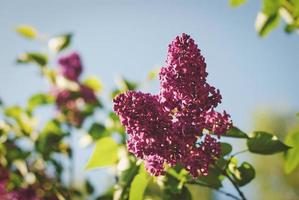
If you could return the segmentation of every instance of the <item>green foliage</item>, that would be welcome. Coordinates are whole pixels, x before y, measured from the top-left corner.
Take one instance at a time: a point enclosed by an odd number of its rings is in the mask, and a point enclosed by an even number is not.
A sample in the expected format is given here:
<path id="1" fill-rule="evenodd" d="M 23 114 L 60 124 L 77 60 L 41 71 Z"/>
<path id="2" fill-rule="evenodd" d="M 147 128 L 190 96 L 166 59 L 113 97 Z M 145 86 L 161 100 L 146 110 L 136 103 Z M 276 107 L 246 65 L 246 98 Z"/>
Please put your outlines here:
<path id="1" fill-rule="evenodd" d="M 211 188 L 218 189 L 222 187 L 223 186 L 222 184 L 223 176 L 220 172 L 213 168 L 210 168 L 209 170 L 209 174 L 206 176 L 202 176 L 198 178 L 197 178 L 195 182 L 209 186 Z"/>
<path id="2" fill-rule="evenodd" d="M 299 165 L 299 131 L 296 130 L 289 133 L 286 138 L 285 141 L 286 144 L 292 147 L 292 148 L 288 150 L 285 156 L 284 171 L 288 174 L 294 171 Z"/>
<path id="3" fill-rule="evenodd" d="M 237 7 L 241 6 L 241 5 L 246 3 L 247 0 L 230 0 L 229 3 L 231 7 Z"/>
<path id="4" fill-rule="evenodd" d="M 117 81 L 117 85 L 118 87 L 111 92 L 111 98 L 113 98 L 117 95 L 124 92 L 129 90 L 133 90 L 137 89 L 138 85 L 138 83 L 131 81 L 128 80 L 123 77 L 119 77 Z"/>
<path id="5" fill-rule="evenodd" d="M 89 77 L 83 81 L 83 84 L 87 86 L 97 92 L 101 91 L 102 89 L 102 84 L 96 77 L 92 76 Z"/>
<path id="6" fill-rule="evenodd" d="M 68 154 L 68 148 L 65 143 L 64 145 L 62 140 L 67 134 L 62 130 L 60 122 L 56 120 L 52 120 L 47 122 L 47 123 L 39 135 L 37 140 L 36 143 L 36 147 L 37 151 L 41 153 L 41 154 L 44 158 L 46 160 L 50 159 L 50 155 L 54 152 L 61 152 L 67 154 Z"/>
<path id="7" fill-rule="evenodd" d="M 145 191 L 150 179 L 149 178 L 147 173 L 144 169 L 144 167 L 142 167 L 138 174 L 135 176 L 131 184 L 129 195 L 129 200 L 142 200 L 145 198 L 143 198 Z"/>
<path id="8" fill-rule="evenodd" d="M 167 173 L 165 176 L 164 183 L 163 195 L 163 199 L 168 200 L 178 200 L 182 199 L 191 200 L 192 198 L 192 196 L 190 192 L 184 183 L 186 182 L 186 176 L 187 174 L 185 170 L 178 166 L 177 167 L 169 171 L 171 173 Z"/>
<path id="9" fill-rule="evenodd" d="M 32 133 L 35 128 L 36 124 L 36 120 L 25 110 L 19 106 L 13 106 L 9 107 L 6 107 L 4 110 L 4 114 L 8 117 L 12 118 L 16 123 L 14 127 L 15 128 L 14 130 L 18 136 L 23 135 L 21 134 L 29 135 Z"/>
<path id="10" fill-rule="evenodd" d="M 30 152 L 24 150 L 12 143 L 12 141 L 7 141 L 7 144 L 6 144 L 9 149 L 7 149 L 6 154 L 7 155 L 5 155 L 8 161 L 9 162 L 20 159 L 23 160 L 29 157 L 30 156 Z"/>
<path id="11" fill-rule="evenodd" d="M 85 182 L 85 187 L 88 194 L 92 194 L 94 191 L 95 190 L 92 184 L 87 180 Z"/>
<path id="12" fill-rule="evenodd" d="M 28 109 L 31 113 L 36 107 L 43 105 L 54 103 L 54 97 L 48 94 L 47 94 L 39 93 L 41 94 L 36 94 L 29 98 L 31 99 L 28 100 L 27 107 Z"/>
<path id="13" fill-rule="evenodd" d="M 28 39 L 34 39 L 36 38 L 38 34 L 37 30 L 33 27 L 28 25 L 21 25 L 23 26 L 19 26 L 16 28 L 16 32 L 20 34 L 22 36 Z"/>
<path id="14" fill-rule="evenodd" d="M 228 137 L 239 138 L 245 139 L 243 138 L 248 138 L 248 135 L 244 132 L 240 130 L 240 129 L 236 127 L 232 127 L 227 133 L 222 136 Z"/>
<path id="15" fill-rule="evenodd" d="M 266 154 L 273 154 L 287 151 L 290 147 L 286 145 L 282 142 L 275 136 L 271 134 L 264 132 L 254 132 L 252 136 L 247 140 L 247 145 L 250 152 L 255 153 L 268 155 Z"/>
<path id="16" fill-rule="evenodd" d="M 277 27 L 278 27 L 280 19 L 280 16 L 277 14 L 269 16 L 265 15 L 264 13 L 260 13 L 257 17 L 256 28 L 260 36 L 264 37 L 265 36 L 271 31 Z"/>
<path id="17" fill-rule="evenodd" d="M 230 144 L 226 143 L 221 143 L 221 157 L 225 156 L 231 153 L 232 150 L 232 146 Z"/>
<path id="18" fill-rule="evenodd" d="M 276 15 L 279 10 L 279 9 L 282 4 L 283 0 L 263 0 L 262 12 L 266 14 L 267 16 L 271 16 Z"/>
<path id="19" fill-rule="evenodd" d="M 36 64 L 41 67 L 45 67 L 47 65 L 48 61 L 48 56 L 45 54 L 38 52 L 31 52 L 29 53 L 25 53 L 21 55 L 17 58 L 17 63 L 24 64 L 28 64 L 33 63 L 31 64 Z"/>
<path id="20" fill-rule="evenodd" d="M 86 166 L 86 168 L 87 170 L 96 168 L 101 167 L 111 166 L 111 165 L 115 164 L 118 158 L 117 155 L 118 144 L 111 138 L 109 137 L 105 137 L 100 139 L 96 142 L 96 144 L 95 148 Z"/>
<path id="21" fill-rule="evenodd" d="M 237 169 L 239 173 L 239 177 L 236 178 L 237 182 L 237 183 L 239 186 L 243 186 L 247 184 L 252 180 L 254 179 L 255 175 L 255 171 L 252 165 L 247 162 L 243 162 L 240 167 L 237 168 Z"/>
<path id="22" fill-rule="evenodd" d="M 101 124 L 96 122 L 92 124 L 88 132 L 89 134 L 93 139 L 93 140 L 97 140 L 103 137 L 106 137 L 110 135 L 110 133 L 103 124 Z"/>
<path id="23" fill-rule="evenodd" d="M 70 33 L 66 33 L 68 34 L 64 34 L 53 37 L 48 41 L 48 45 L 49 49 L 53 51 L 54 52 L 59 52 L 67 48 L 71 44 L 72 34 Z"/>
<path id="24" fill-rule="evenodd" d="M 299 0 L 262 0 L 262 7 L 261 11 L 257 14 L 256 21 L 256 30 L 261 37 L 265 37 L 273 30 L 279 26 L 280 19 L 283 19 L 285 23 L 285 27 L 284 29 L 286 33 L 290 33 L 294 32 L 299 29 Z M 229 0 L 231 7 L 237 7 L 245 3 L 247 0 Z"/>

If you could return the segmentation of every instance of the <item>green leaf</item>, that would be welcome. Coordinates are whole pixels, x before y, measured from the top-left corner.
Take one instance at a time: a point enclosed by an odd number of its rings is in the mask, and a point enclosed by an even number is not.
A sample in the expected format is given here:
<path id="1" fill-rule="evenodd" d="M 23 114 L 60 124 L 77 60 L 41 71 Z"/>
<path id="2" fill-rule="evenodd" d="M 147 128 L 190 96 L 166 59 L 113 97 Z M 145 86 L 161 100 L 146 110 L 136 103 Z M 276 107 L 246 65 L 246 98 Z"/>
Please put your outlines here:
<path id="1" fill-rule="evenodd" d="M 153 80 L 158 77 L 159 72 L 159 68 L 157 68 L 152 70 L 148 73 L 147 78 L 149 80 Z"/>
<path id="2" fill-rule="evenodd" d="M 85 168 L 87 170 L 96 168 L 101 167 L 111 166 L 111 165 L 115 164 L 118 158 L 117 153 L 118 146 L 116 142 L 110 137 L 106 137 L 99 139 L 96 143 L 96 144 L 95 148 Z"/>
<path id="3" fill-rule="evenodd" d="M 240 130 L 240 129 L 236 127 L 233 127 L 229 130 L 228 131 L 226 134 L 222 135 L 226 137 L 241 138 L 248 138 L 248 135 L 244 132 Z"/>
<path id="4" fill-rule="evenodd" d="M 99 123 L 93 123 L 90 128 L 88 132 L 89 134 L 93 139 L 93 140 L 97 140 L 103 137 L 105 137 L 109 135 L 109 133 L 106 129 L 104 125 Z"/>
<path id="5" fill-rule="evenodd" d="M 92 184 L 87 180 L 85 182 L 85 187 L 88 194 L 92 194 L 94 192 L 94 188 Z"/>
<path id="6" fill-rule="evenodd" d="M 279 25 L 280 20 L 280 16 L 278 11 L 282 4 L 282 0 L 263 0 L 263 5 L 262 12 L 261 12 L 257 15 L 256 22 L 256 30 L 258 31 L 259 35 L 263 37 L 267 35 L 268 33 Z"/>
<path id="7" fill-rule="evenodd" d="M 280 7 L 282 4 L 283 0 L 263 0 L 263 5 L 262 12 L 266 14 L 268 16 L 270 16 L 277 15 Z"/>
<path id="8" fill-rule="evenodd" d="M 19 106 L 13 106 L 5 108 L 4 113 L 5 115 L 14 119 L 17 124 L 20 128 L 21 129 L 21 133 L 24 134 L 30 135 L 33 131 L 36 126 L 36 120 L 26 111 Z"/>
<path id="9" fill-rule="evenodd" d="M 289 25 L 286 25 L 284 29 L 286 33 L 290 33 L 294 32 L 297 28 L 296 25 L 292 24 L 287 24 Z"/>
<path id="10" fill-rule="evenodd" d="M 38 65 L 42 67 L 44 67 L 48 62 L 48 56 L 45 54 L 36 52 L 33 52 L 29 53 L 25 53 L 21 55 L 17 58 L 17 63 L 24 64 L 33 63 Z"/>
<path id="11" fill-rule="evenodd" d="M 222 187 L 222 183 L 221 176 L 222 176 L 219 171 L 216 170 L 212 168 L 211 169 L 210 167 L 209 172 L 207 176 L 200 176 L 200 177 L 196 179 L 196 182 L 202 183 L 210 186 L 216 189 Z"/>
<path id="12" fill-rule="evenodd" d="M 225 156 L 231 153 L 232 150 L 232 146 L 230 144 L 226 143 L 221 143 L 221 157 Z"/>
<path id="13" fill-rule="evenodd" d="M 255 178 L 255 171 L 252 165 L 247 162 L 243 162 L 240 167 L 237 168 L 239 172 L 240 176 L 238 180 L 237 178 L 237 183 L 239 186 L 243 186 L 247 184 L 252 180 Z"/>
<path id="14" fill-rule="evenodd" d="M 12 143 L 8 146 L 9 148 L 5 156 L 8 161 L 13 161 L 19 159 L 23 160 L 28 158 L 30 156 L 31 152 L 25 151 L 22 149 L 21 149 L 14 144 Z"/>
<path id="15" fill-rule="evenodd" d="M 21 119 L 20 118 L 20 114 L 21 115 L 23 111 L 21 107 L 17 106 L 13 106 L 5 108 L 4 112 L 6 116 L 11 117 L 17 120 Z"/>
<path id="16" fill-rule="evenodd" d="M 124 78 L 125 77 L 120 77 L 117 79 L 117 83 L 118 89 L 120 92 L 124 92 L 128 90 L 135 90 L 138 86 L 138 84 L 136 82 L 130 81 L 129 80 Z"/>
<path id="17" fill-rule="evenodd" d="M 287 134 L 289 135 L 286 136 L 285 143 L 288 145 L 292 146 L 292 149 L 289 149 L 286 154 L 284 165 L 284 172 L 288 174 L 295 170 L 299 165 L 299 131 L 293 131 Z"/>
<path id="18" fill-rule="evenodd" d="M 96 92 L 98 92 L 102 90 L 102 84 L 95 76 L 91 76 L 89 77 L 83 81 L 83 84 L 92 89 Z"/>
<path id="19" fill-rule="evenodd" d="M 48 45 L 49 49 L 55 52 L 59 52 L 65 49 L 69 46 L 71 42 L 72 34 L 70 33 L 66 34 L 65 34 L 57 36 L 54 37 L 49 40 Z"/>
<path id="20" fill-rule="evenodd" d="M 263 154 L 265 155 L 278 153 L 282 152 L 287 151 L 290 147 L 286 145 L 282 142 L 275 136 L 271 134 L 264 132 L 254 132 L 252 136 L 247 140 L 247 145 L 250 152 L 259 154 Z"/>
<path id="21" fill-rule="evenodd" d="M 144 196 L 145 191 L 150 179 L 149 180 L 148 176 L 145 171 L 141 171 L 140 173 L 135 176 L 131 184 L 131 186 L 129 196 L 129 200 L 142 200 L 144 199 L 143 195 Z"/>
<path id="22" fill-rule="evenodd" d="M 62 150 L 59 148 L 63 147 L 59 144 L 62 144 L 63 140 L 64 137 L 68 135 L 67 133 L 66 133 L 62 130 L 60 122 L 56 120 L 51 120 L 46 123 L 46 124 L 39 135 L 37 140 L 35 144 L 36 146 L 37 151 L 39 151 L 46 160 L 50 158 L 50 154 L 53 152 L 59 152 Z"/>
<path id="23" fill-rule="evenodd" d="M 247 0 L 230 0 L 229 3 L 231 7 L 238 7 L 247 2 L 245 1 Z"/>
<path id="24" fill-rule="evenodd" d="M 29 39 L 33 39 L 37 37 L 37 33 L 38 34 L 36 29 L 34 27 L 27 25 L 21 25 L 23 26 L 19 26 L 16 28 L 16 32 L 20 34 L 22 36 Z"/>
<path id="25" fill-rule="evenodd" d="M 37 106 L 53 103 L 54 101 L 54 100 L 53 96 L 49 95 L 50 94 L 46 94 L 40 93 L 42 94 L 36 94 L 32 96 L 29 100 L 27 104 L 27 107 L 29 111 L 33 111 Z"/>
<path id="26" fill-rule="evenodd" d="M 188 188 L 184 186 L 182 189 L 180 196 L 176 199 L 182 200 L 180 199 L 187 200 L 192 200 L 192 195 Z"/>
<path id="27" fill-rule="evenodd" d="M 259 35 L 263 37 L 267 35 L 268 35 L 268 33 L 277 27 L 278 27 L 280 20 L 280 16 L 278 14 L 274 15 L 268 16 L 263 13 L 259 13 L 256 20 L 256 30 L 257 30 Z"/>
<path id="28" fill-rule="evenodd" d="M 294 9 L 292 15 L 293 13 L 293 18 L 295 18 L 299 16 L 299 0 L 290 0 L 290 2 L 294 5 L 293 8 Z"/>

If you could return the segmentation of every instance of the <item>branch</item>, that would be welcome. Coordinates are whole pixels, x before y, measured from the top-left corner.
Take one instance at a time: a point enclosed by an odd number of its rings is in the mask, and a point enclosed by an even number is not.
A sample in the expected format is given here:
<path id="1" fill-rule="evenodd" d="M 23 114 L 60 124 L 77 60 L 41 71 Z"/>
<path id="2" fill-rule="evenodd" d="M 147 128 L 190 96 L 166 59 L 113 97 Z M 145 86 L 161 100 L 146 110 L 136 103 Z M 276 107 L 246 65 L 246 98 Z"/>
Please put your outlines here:
<path id="1" fill-rule="evenodd" d="M 240 189 L 236 182 L 232 179 L 226 171 L 226 170 L 227 169 L 223 170 L 216 165 L 215 164 L 216 169 L 218 169 L 222 174 L 223 175 L 229 179 L 229 180 L 233 185 L 235 189 L 236 189 L 242 200 L 246 200 L 246 198 L 242 191 Z"/>
<path id="2" fill-rule="evenodd" d="M 241 200 L 240 198 L 234 195 L 223 190 L 219 189 L 207 184 L 201 183 L 194 181 L 189 181 L 185 183 L 187 184 L 198 185 L 204 187 L 211 188 L 209 189 L 214 189 L 215 191 L 225 195 L 232 198 L 233 199 L 237 200 Z"/>

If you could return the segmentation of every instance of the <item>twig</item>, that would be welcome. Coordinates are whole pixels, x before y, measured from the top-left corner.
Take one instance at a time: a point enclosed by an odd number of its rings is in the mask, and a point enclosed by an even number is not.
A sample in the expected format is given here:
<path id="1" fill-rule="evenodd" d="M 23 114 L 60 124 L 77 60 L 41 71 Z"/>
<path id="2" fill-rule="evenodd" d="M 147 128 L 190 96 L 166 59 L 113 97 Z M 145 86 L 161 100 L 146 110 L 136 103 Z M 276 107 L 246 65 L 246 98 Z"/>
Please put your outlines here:
<path id="1" fill-rule="evenodd" d="M 215 191 L 225 195 L 232 198 L 236 200 L 241 200 L 240 198 L 230 193 L 220 189 L 214 187 L 210 185 L 194 181 L 189 181 L 187 182 L 186 183 L 186 184 L 190 184 L 197 185 L 204 187 L 210 188 L 215 190 Z"/>
<path id="2" fill-rule="evenodd" d="M 233 185 L 235 189 L 236 189 L 242 200 L 246 200 L 246 198 L 243 193 L 240 189 L 239 187 L 233 179 L 227 174 L 226 170 L 223 170 L 216 165 L 215 164 L 216 169 L 218 169 L 222 174 L 223 175 L 229 179 L 229 180 Z"/>
<path id="3" fill-rule="evenodd" d="M 242 153 L 244 153 L 248 151 L 248 149 L 244 149 L 244 150 L 237 152 L 231 155 L 231 157 L 233 157 Z"/>

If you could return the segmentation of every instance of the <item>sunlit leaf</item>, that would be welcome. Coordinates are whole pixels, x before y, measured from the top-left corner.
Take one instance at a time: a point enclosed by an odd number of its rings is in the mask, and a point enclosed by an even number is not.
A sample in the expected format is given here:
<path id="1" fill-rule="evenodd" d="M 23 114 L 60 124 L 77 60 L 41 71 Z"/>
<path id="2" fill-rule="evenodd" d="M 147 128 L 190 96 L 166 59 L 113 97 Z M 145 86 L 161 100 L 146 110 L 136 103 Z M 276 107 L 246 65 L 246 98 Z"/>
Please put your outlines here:
<path id="1" fill-rule="evenodd" d="M 22 26 L 18 26 L 16 29 L 17 34 L 18 33 L 22 36 L 29 39 L 33 39 L 37 37 L 37 33 L 38 34 L 36 29 L 34 27 L 27 25 L 20 25 Z"/>
<path id="2" fill-rule="evenodd" d="M 46 94 L 40 93 L 42 94 L 36 94 L 31 97 L 28 102 L 27 105 L 29 111 L 33 111 L 37 106 L 53 103 L 54 101 L 54 100 L 53 96 L 49 95 L 50 94 Z"/>
<path id="3" fill-rule="evenodd" d="M 21 114 L 23 111 L 21 107 L 17 106 L 13 106 L 5 108 L 4 112 L 6 116 L 7 116 L 11 117 L 15 119 L 19 119 Z"/>
<path id="4" fill-rule="evenodd" d="M 245 3 L 246 3 L 247 0 L 230 0 L 229 3 L 231 7 L 238 7 Z"/>
<path id="5" fill-rule="evenodd" d="M 70 33 L 66 34 L 53 37 L 48 41 L 48 46 L 50 50 L 54 52 L 58 52 L 63 50 L 69 46 L 71 42 L 72 34 Z"/>
<path id="6" fill-rule="evenodd" d="M 92 89 L 96 92 L 100 92 L 101 91 L 103 87 L 101 81 L 100 83 L 99 79 L 94 76 L 91 76 L 89 77 L 83 81 L 84 85 L 85 85 Z"/>
<path id="7" fill-rule="evenodd" d="M 146 172 L 141 170 L 134 178 L 131 184 L 129 196 L 129 200 L 142 200 L 144 199 L 143 195 L 144 196 L 145 191 L 150 179 L 149 179 L 147 174 Z"/>
<path id="8" fill-rule="evenodd" d="M 149 81 L 150 80 L 153 80 L 158 77 L 159 69 L 159 68 L 155 69 L 154 69 L 149 72 L 147 77 Z"/>
<path id="9" fill-rule="evenodd" d="M 279 140 L 278 139 L 277 137 L 271 134 L 264 132 L 254 132 L 252 136 L 247 140 L 247 144 L 249 151 L 253 153 L 264 154 L 273 154 L 287 151 L 290 147 L 285 144 Z"/>
<path id="10" fill-rule="evenodd" d="M 44 67 L 48 62 L 48 56 L 45 54 L 37 52 L 32 52 L 28 53 L 25 53 L 21 55 L 17 58 L 17 63 L 24 64 L 33 63 L 38 65 L 42 67 Z"/>
<path id="11" fill-rule="evenodd" d="M 270 0 L 263 0 L 263 5 L 262 12 L 258 13 L 256 20 L 256 29 L 260 36 L 264 37 L 265 36 L 272 30 L 278 26 L 279 25 L 280 17 L 279 13 L 278 12 L 280 7 L 282 3 L 282 0 L 274 0 L 276 1 Z"/>
<path id="12" fill-rule="evenodd" d="M 293 131 L 289 133 L 288 134 L 286 137 L 285 143 L 293 148 L 291 149 L 289 149 L 286 154 L 284 165 L 284 171 L 288 174 L 292 172 L 294 170 L 299 166 L 299 131 Z"/>
<path id="13" fill-rule="evenodd" d="M 4 113 L 7 116 L 13 118 L 21 130 L 21 131 L 27 135 L 30 135 L 34 129 L 37 125 L 37 121 L 36 118 L 32 117 L 28 112 L 19 106 L 13 106 L 5 108 Z"/>
<path id="14" fill-rule="evenodd" d="M 267 35 L 268 33 L 279 25 L 280 17 L 278 14 L 273 15 L 269 16 L 264 13 L 259 13 L 257 16 L 256 20 L 256 24 L 255 24 L 257 32 L 259 33 L 259 35 L 263 37 Z"/>
<path id="15" fill-rule="evenodd" d="M 229 130 L 228 131 L 226 134 L 222 135 L 226 137 L 241 138 L 248 138 L 248 135 L 244 132 L 240 130 L 240 129 L 236 127 L 233 127 Z"/>
<path id="16" fill-rule="evenodd" d="M 263 4 L 262 11 L 264 13 L 268 16 L 272 16 L 277 14 L 279 10 L 279 9 L 282 4 L 284 0 L 263 0 Z"/>
<path id="17" fill-rule="evenodd" d="M 111 165 L 115 164 L 118 158 L 117 156 L 117 152 L 118 146 L 116 142 L 110 137 L 100 138 L 96 143 L 96 145 L 94 150 L 85 168 L 88 170 L 100 167 L 112 166 Z"/>

